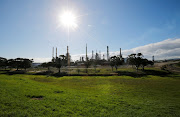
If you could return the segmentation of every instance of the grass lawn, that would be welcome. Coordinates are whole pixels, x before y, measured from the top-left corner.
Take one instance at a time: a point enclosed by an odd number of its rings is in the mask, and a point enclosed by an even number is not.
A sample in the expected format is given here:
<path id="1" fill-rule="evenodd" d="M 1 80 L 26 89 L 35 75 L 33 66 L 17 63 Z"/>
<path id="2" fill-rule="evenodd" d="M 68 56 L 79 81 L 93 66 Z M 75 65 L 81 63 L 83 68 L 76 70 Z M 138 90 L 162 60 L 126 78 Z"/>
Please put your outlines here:
<path id="1" fill-rule="evenodd" d="M 0 74 L 0 116 L 6 117 L 7 116 L 92 116 L 109 116 L 114 117 L 121 116 L 119 117 L 128 116 L 146 116 L 150 117 L 154 116 L 171 117 L 171 116 L 176 117 L 180 116 L 180 75 L 169 75 L 166 77 L 150 75 L 145 76 L 136 78 L 129 76 L 106 76 L 108 77 L 100 76 L 76 76 L 54 77 L 50 76 L 30 75 L 10 75 Z"/>

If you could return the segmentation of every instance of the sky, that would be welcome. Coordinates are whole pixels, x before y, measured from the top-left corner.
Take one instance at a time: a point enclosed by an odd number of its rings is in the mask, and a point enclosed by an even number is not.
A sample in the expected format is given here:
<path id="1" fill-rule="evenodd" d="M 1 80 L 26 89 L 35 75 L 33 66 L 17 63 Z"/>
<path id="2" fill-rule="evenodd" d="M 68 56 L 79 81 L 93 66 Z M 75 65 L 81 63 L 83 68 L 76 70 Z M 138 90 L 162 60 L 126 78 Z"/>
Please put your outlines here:
<path id="1" fill-rule="evenodd" d="M 52 57 L 52 48 L 57 47 L 58 51 L 58 55 L 65 54 L 67 45 L 69 46 L 69 51 L 73 60 L 79 59 L 80 56 L 84 56 L 86 51 L 86 42 L 88 46 L 88 55 L 90 56 L 92 50 L 99 52 L 99 51 L 106 56 L 106 48 L 109 46 L 110 55 L 115 55 L 119 54 L 119 49 L 122 48 L 122 53 L 125 58 L 130 54 L 142 52 L 143 56 L 149 59 L 154 55 L 156 59 L 180 58 L 180 0 L 27 0 L 0 0 L 0 56 L 10 59 L 20 57 L 29 58 L 33 58 L 35 62 L 39 62 L 50 61 Z M 68 33 L 67 27 L 63 26 L 60 21 L 60 17 L 63 12 L 69 10 L 77 17 L 77 28 L 70 28 Z"/>

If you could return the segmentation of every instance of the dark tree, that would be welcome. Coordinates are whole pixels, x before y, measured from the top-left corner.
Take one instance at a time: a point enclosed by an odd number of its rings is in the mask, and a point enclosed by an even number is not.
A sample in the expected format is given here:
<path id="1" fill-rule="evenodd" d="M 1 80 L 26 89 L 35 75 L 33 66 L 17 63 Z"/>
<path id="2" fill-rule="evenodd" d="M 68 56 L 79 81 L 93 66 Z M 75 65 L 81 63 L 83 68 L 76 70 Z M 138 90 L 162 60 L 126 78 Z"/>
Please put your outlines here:
<path id="1" fill-rule="evenodd" d="M 114 56 L 110 58 L 110 65 L 112 68 L 112 72 L 113 70 L 114 65 L 115 67 L 116 56 Z"/>
<path id="2" fill-rule="evenodd" d="M 18 72 L 19 68 L 21 68 L 24 66 L 22 65 L 23 59 L 21 58 L 16 58 L 17 59 L 14 59 L 13 64 L 14 68 L 16 68 Z"/>
<path id="3" fill-rule="evenodd" d="M 95 72 L 96 74 L 96 70 L 98 61 L 96 60 L 93 61 L 93 66 L 95 70 Z"/>
<path id="4" fill-rule="evenodd" d="M 9 69 L 15 68 L 15 60 L 13 59 L 9 59 L 7 63 L 9 68 L 11 68 Z"/>
<path id="5" fill-rule="evenodd" d="M 58 67 L 58 71 L 60 74 L 60 69 L 62 66 L 63 58 L 62 60 L 59 56 L 59 58 L 56 58 L 54 65 L 57 69 Z"/>
<path id="6" fill-rule="evenodd" d="M 22 63 L 22 69 L 23 67 L 26 71 L 26 69 L 31 67 L 33 60 L 28 59 L 24 58 L 26 59 L 23 59 L 21 65 Z"/>
<path id="7" fill-rule="evenodd" d="M 8 63 L 6 58 L 4 58 L 0 57 L 0 68 L 5 68 L 6 70 L 7 64 Z"/>
<path id="8" fill-rule="evenodd" d="M 17 58 L 15 59 L 9 59 L 7 62 L 8 66 L 11 68 L 16 68 L 16 70 L 19 70 L 19 68 L 22 68 L 26 70 L 28 68 L 30 68 L 33 61 L 31 58 L 31 60 L 26 58 Z"/>
<path id="9" fill-rule="evenodd" d="M 91 62 L 87 56 L 87 60 L 85 62 L 86 69 L 86 73 L 88 73 L 88 68 L 90 67 L 91 63 Z"/>
<path id="10" fill-rule="evenodd" d="M 41 66 L 45 68 L 48 68 L 48 71 L 50 71 L 50 67 L 54 65 L 53 64 L 52 62 L 44 62 L 46 63 L 42 63 Z"/>
<path id="11" fill-rule="evenodd" d="M 128 56 L 128 63 L 133 66 L 135 66 L 135 67 L 137 71 L 140 66 L 142 62 L 142 56 L 144 56 L 140 53 L 136 54 L 132 54 Z"/>
<path id="12" fill-rule="evenodd" d="M 110 66 L 112 67 L 112 71 L 113 71 L 113 67 L 117 68 L 116 69 L 116 72 L 118 67 L 118 66 L 123 64 L 124 63 L 124 59 L 117 56 L 112 56 L 110 59 Z"/>
<path id="13" fill-rule="evenodd" d="M 139 54 L 133 54 L 129 55 L 128 59 L 128 63 L 133 66 L 135 66 L 136 70 L 138 70 L 141 65 L 143 70 L 145 69 L 143 68 L 149 64 L 153 65 L 153 62 L 143 58 L 143 54 L 141 53 L 137 53 Z"/>
<path id="14" fill-rule="evenodd" d="M 154 63 L 153 62 L 146 59 L 142 59 L 142 64 L 141 62 L 142 67 L 142 70 L 144 70 L 144 67 L 148 65 L 153 65 Z"/>

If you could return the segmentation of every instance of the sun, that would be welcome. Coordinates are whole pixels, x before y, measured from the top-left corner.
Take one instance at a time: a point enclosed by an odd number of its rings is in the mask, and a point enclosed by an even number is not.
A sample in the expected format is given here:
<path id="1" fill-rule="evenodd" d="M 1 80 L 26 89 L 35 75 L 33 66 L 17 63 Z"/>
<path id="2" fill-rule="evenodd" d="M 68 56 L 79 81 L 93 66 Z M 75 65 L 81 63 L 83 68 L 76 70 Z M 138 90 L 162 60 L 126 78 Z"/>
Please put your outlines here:
<path id="1" fill-rule="evenodd" d="M 60 20 L 62 24 L 66 27 L 71 28 L 76 28 L 77 26 L 77 18 L 73 12 L 69 11 L 65 11 L 65 13 L 64 11 L 60 17 Z"/>

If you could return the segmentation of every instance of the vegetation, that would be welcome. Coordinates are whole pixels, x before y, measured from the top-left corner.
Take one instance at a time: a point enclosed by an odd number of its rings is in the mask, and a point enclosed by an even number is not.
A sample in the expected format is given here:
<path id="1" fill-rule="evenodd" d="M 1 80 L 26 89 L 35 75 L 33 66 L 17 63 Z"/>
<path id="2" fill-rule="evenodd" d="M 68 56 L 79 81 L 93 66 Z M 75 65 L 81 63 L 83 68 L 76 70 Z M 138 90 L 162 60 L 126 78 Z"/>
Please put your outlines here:
<path id="1" fill-rule="evenodd" d="M 88 76 L 84 77 L 78 76 L 70 77 L 68 76 L 59 78 L 35 75 L 9 75 L 1 74 L 0 77 L 0 116 L 6 117 L 7 116 L 115 116 L 145 116 L 149 117 L 156 116 L 180 116 L 180 90 L 179 92 L 180 84 L 180 75 L 171 75 L 164 77 L 159 76 L 155 75 L 150 75 L 142 77 L 136 78 L 129 76 L 111 76 L 105 77 L 101 76 L 97 77 Z"/>
<path id="2" fill-rule="evenodd" d="M 143 54 L 141 53 L 137 53 L 139 54 L 131 54 L 128 56 L 128 60 L 127 60 L 130 65 L 135 66 L 136 70 L 138 70 L 141 65 L 143 70 L 144 70 L 144 67 L 148 65 L 148 64 L 153 65 L 153 62 L 143 58 Z"/>
<path id="3" fill-rule="evenodd" d="M 23 69 L 27 70 L 25 69 L 30 68 L 33 61 L 33 59 L 31 60 L 26 58 L 22 58 L 10 59 L 8 60 L 5 58 L 0 57 L 0 66 L 1 68 L 5 68 L 6 70 L 7 67 L 12 68 L 17 68 L 15 69 L 19 70 L 19 68 Z"/>
<path id="4" fill-rule="evenodd" d="M 110 59 L 110 66 L 112 67 L 112 71 L 113 71 L 113 67 L 117 68 L 116 69 L 116 72 L 118 67 L 118 66 L 123 64 L 124 63 L 124 59 L 117 56 L 112 56 Z"/>
<path id="5" fill-rule="evenodd" d="M 32 60 L 22 58 L 10 59 L 0 58 L 0 67 L 7 70 L 0 70 L 0 116 L 6 117 L 11 116 L 84 116 L 123 116 L 145 116 L 149 117 L 156 116 L 180 116 L 180 90 L 179 92 L 180 84 L 180 75 L 171 73 L 167 70 L 162 70 L 152 67 L 143 69 L 149 64 L 154 64 L 143 57 L 141 53 L 139 54 L 131 54 L 128 59 L 129 64 L 134 65 L 136 69 L 129 67 L 117 67 L 124 64 L 124 61 L 122 57 L 115 56 L 110 58 L 110 62 L 106 65 L 111 65 L 111 67 L 97 68 L 99 64 L 103 65 L 104 60 L 88 60 L 84 62 L 85 67 L 78 67 L 82 64 L 77 64 L 78 68 L 66 68 L 67 64 L 67 58 L 62 55 L 51 61 L 53 62 L 43 63 L 39 68 L 30 68 L 31 66 Z M 21 72 L 14 73 L 12 68 L 23 69 L 29 68 L 25 74 L 18 74 Z M 112 71 L 111 68 L 115 67 L 117 71 Z M 94 69 L 89 67 L 93 65 Z M 138 70 L 141 68 L 142 66 L 142 70 Z"/>

